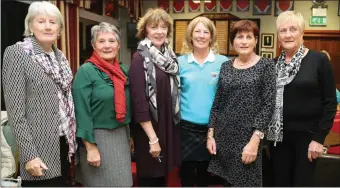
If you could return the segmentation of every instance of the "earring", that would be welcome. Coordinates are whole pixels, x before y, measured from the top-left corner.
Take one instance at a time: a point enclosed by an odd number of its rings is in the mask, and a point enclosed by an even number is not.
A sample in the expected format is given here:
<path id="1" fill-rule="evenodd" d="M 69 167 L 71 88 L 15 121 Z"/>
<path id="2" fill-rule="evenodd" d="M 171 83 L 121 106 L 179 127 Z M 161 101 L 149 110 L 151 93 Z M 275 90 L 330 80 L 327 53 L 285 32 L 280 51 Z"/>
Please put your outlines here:
<path id="1" fill-rule="evenodd" d="M 32 37 L 34 35 L 32 31 L 30 34 Z"/>

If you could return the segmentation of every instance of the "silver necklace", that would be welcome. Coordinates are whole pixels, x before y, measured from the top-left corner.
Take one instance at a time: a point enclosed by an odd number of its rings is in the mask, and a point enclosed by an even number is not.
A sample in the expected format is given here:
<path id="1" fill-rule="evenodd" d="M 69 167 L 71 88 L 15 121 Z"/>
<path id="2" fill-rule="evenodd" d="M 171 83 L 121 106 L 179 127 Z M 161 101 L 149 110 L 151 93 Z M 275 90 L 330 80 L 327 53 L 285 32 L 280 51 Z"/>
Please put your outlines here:
<path id="1" fill-rule="evenodd" d="M 242 63 L 244 64 L 240 63 L 240 60 L 238 60 L 238 65 L 242 67 L 243 66 L 245 66 L 253 62 L 257 56 L 255 55 L 253 59 L 249 62 L 247 63 Z"/>

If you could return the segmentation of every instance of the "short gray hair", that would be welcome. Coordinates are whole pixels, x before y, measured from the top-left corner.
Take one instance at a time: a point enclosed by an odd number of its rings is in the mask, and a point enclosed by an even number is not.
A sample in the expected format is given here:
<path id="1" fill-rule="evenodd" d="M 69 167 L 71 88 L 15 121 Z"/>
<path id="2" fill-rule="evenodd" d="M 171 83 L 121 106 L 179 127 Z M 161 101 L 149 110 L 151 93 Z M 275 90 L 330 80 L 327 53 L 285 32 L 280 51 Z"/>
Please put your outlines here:
<path id="1" fill-rule="evenodd" d="M 305 29 L 305 22 L 303 17 L 301 13 L 294 11 L 286 11 L 282 13 L 277 17 L 276 24 L 277 30 L 278 32 L 281 25 L 281 24 L 288 23 L 292 23 L 297 25 L 297 26 L 300 30 L 303 33 Z"/>
<path id="2" fill-rule="evenodd" d="M 29 7 L 28 12 L 25 19 L 25 27 L 24 36 L 26 36 L 26 37 L 31 35 L 31 32 L 29 27 L 32 21 L 36 16 L 40 14 L 52 16 L 55 16 L 57 20 L 58 25 L 59 23 L 60 33 L 64 28 L 64 20 L 62 15 L 58 8 L 53 4 L 49 2 L 45 1 L 40 1 L 42 2 L 33 2 Z"/>
<path id="3" fill-rule="evenodd" d="M 100 33 L 113 33 L 115 36 L 119 44 L 120 42 L 120 33 L 116 26 L 113 25 L 106 22 L 102 22 L 98 25 L 96 25 L 91 28 L 91 43 L 94 44 L 97 38 L 99 32 Z"/>

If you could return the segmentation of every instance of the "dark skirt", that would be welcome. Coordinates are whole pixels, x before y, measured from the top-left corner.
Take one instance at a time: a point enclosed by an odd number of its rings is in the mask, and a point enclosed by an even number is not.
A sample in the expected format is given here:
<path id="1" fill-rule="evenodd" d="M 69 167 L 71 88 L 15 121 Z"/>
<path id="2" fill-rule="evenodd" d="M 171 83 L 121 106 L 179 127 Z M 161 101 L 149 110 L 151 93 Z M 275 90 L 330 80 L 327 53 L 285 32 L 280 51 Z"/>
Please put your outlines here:
<path id="1" fill-rule="evenodd" d="M 137 170 L 137 174 L 138 178 L 159 178 L 163 176 L 167 176 L 169 172 L 171 172 L 174 167 L 179 167 L 181 163 L 180 146 L 180 128 L 178 125 L 168 124 L 167 122 L 163 123 L 158 123 L 152 120 L 152 124 L 157 135 L 159 139 L 159 142 L 161 149 L 160 157 L 162 155 L 161 162 L 152 157 L 149 151 L 150 150 L 149 139 L 145 132 L 140 124 L 133 125 L 133 133 L 135 153 L 135 158 Z"/>
<path id="2" fill-rule="evenodd" d="M 206 125 L 199 125 L 183 120 L 182 119 L 180 123 L 181 131 L 181 138 L 182 160 L 185 161 L 210 161 L 210 155 L 206 147 L 206 139 L 208 128 Z"/>

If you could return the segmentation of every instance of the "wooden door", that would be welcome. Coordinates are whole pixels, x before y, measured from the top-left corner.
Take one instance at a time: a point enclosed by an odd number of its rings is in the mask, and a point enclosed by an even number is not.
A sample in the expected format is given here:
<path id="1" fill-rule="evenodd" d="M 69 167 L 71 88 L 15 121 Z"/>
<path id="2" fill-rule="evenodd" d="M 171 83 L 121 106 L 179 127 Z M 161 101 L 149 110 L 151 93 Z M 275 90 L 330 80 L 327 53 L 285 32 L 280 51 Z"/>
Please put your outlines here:
<path id="1" fill-rule="evenodd" d="M 340 36 L 338 37 L 333 37 L 327 38 L 321 37 L 307 36 L 305 37 L 304 38 L 304 43 L 307 48 L 318 51 L 324 50 L 328 52 L 330 56 L 333 69 L 334 78 L 338 89 L 340 89 Z"/>

